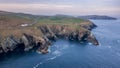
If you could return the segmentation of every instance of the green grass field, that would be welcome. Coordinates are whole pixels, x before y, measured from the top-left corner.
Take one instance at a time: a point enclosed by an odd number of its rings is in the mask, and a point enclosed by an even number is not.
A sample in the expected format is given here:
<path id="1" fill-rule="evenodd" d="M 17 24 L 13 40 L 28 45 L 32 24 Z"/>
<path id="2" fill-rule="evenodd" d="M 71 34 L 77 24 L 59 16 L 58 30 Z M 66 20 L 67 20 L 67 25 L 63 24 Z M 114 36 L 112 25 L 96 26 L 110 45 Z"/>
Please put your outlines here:
<path id="1" fill-rule="evenodd" d="M 59 26 L 65 25 L 69 26 L 71 28 L 76 28 L 81 29 L 80 25 L 88 25 L 91 23 L 87 20 L 82 19 L 69 16 L 37 16 L 28 14 L 16 13 L 15 13 L 4 12 L 0 14 L 0 36 L 4 37 L 8 37 L 10 35 L 14 35 L 18 37 L 22 36 L 22 33 L 27 33 L 33 35 L 38 35 L 36 36 L 40 35 L 41 37 L 42 32 L 41 34 L 40 30 L 36 29 L 38 27 L 42 25 L 47 25 L 47 26 L 51 25 L 49 26 L 54 25 L 58 26 L 61 25 Z M 21 26 L 21 24 L 31 24 L 31 25 L 24 27 Z"/>

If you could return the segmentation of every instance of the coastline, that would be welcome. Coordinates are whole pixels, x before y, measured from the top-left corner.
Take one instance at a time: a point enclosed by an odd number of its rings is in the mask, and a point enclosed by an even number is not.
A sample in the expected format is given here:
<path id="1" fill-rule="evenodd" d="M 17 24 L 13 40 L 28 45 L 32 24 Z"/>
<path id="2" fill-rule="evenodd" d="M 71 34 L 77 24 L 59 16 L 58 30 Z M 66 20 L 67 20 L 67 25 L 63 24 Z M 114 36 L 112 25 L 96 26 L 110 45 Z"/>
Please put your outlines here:
<path id="1" fill-rule="evenodd" d="M 47 17 L 47 18 L 51 20 L 46 23 L 47 22 L 42 23 L 40 22 L 33 23 L 34 19 L 33 21 L 30 17 L 30 19 L 22 18 L 25 16 L 23 15 L 21 19 L 19 16 L 17 17 L 13 17 L 18 15 L 13 15 L 15 16 L 8 16 L 6 13 L 5 15 L 1 20 L 1 24 L 2 27 L 0 29 L 0 54 L 6 54 L 10 52 L 21 52 L 28 51 L 36 47 L 37 47 L 37 51 L 39 51 L 43 54 L 49 53 L 48 52 L 49 46 L 51 46 L 51 40 L 55 40 L 63 38 L 69 40 L 74 40 L 80 42 L 90 42 L 95 45 L 99 45 L 98 41 L 97 40 L 94 35 L 90 32 L 93 28 L 98 27 L 95 24 L 88 20 L 86 20 L 79 19 L 72 17 L 68 18 L 54 17 Z M 19 26 L 22 24 L 29 24 L 26 26 Z M 2 25 L 3 22 L 7 23 Z M 32 23 L 33 25 L 27 26 Z M 14 24 L 9 24 L 12 22 Z M 46 17 L 44 18 L 45 20 L 46 18 Z M 61 23 L 58 22 L 60 21 Z M 51 23 L 48 22 L 53 22 Z M 12 14 L 14 14 L 13 12 Z M 56 23 L 52 23 L 54 22 Z M 76 21 L 77 20 L 79 21 Z M 22 21 L 24 22 L 21 22 Z"/>

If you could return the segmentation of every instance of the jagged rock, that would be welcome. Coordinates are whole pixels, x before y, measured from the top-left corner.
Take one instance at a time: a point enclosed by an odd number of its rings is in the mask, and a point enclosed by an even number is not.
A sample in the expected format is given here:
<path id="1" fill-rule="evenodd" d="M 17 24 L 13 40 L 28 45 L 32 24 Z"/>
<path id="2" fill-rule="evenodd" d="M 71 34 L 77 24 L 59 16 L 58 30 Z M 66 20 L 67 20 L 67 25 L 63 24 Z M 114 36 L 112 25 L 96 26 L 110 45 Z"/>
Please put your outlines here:
<path id="1" fill-rule="evenodd" d="M 0 54 L 3 53 L 3 50 L 0 44 Z"/>
<path id="2" fill-rule="evenodd" d="M 34 37 L 30 35 L 24 34 L 23 33 L 22 42 L 24 43 L 25 47 L 26 48 L 23 50 L 28 51 L 31 49 L 36 45 Z"/>
<path id="3" fill-rule="evenodd" d="M 39 47 L 38 50 L 39 51 L 43 54 L 45 54 L 49 52 L 48 50 L 49 46 L 47 45 L 46 45 Z"/>
<path id="4" fill-rule="evenodd" d="M 49 46 L 51 45 L 49 44 L 51 44 L 49 40 L 46 36 L 42 37 L 38 37 L 25 34 L 24 34 L 22 38 L 22 40 L 25 46 L 25 49 L 23 50 L 28 51 L 31 49 L 36 46 L 39 46 L 38 51 L 39 51 L 44 54 L 49 52 L 47 51 Z"/>
<path id="5" fill-rule="evenodd" d="M 38 46 L 38 47 L 37 51 L 42 52 L 40 53 L 44 54 L 48 53 L 48 49 L 51 44 L 50 40 L 57 40 L 59 38 L 63 38 L 71 40 L 75 40 L 80 42 L 83 41 L 87 41 L 93 43 L 95 45 L 99 45 L 99 44 L 95 37 L 89 30 L 90 30 L 94 27 L 97 27 L 93 24 L 85 25 L 83 24 L 79 26 L 82 28 L 77 29 L 79 28 L 72 28 L 68 25 L 42 25 L 38 27 L 41 31 L 43 34 L 43 36 L 40 36 L 32 35 L 24 33 L 21 38 L 15 38 L 14 36 L 10 36 L 6 38 L 2 43 L 0 40 L 0 53 L 11 51 L 28 51 L 32 49 L 37 46 Z"/>
<path id="6" fill-rule="evenodd" d="M 3 53 L 3 49 L 1 44 L 1 40 L 2 40 L 0 36 L 0 54 Z"/>
<path id="7" fill-rule="evenodd" d="M 53 33 L 49 27 L 45 25 L 44 25 L 40 27 L 40 29 L 46 37 L 52 40 L 56 40 L 57 38 L 55 34 L 56 33 Z"/>
<path id="8" fill-rule="evenodd" d="M 47 34 L 47 33 L 51 34 L 50 33 L 54 35 L 55 37 L 68 39 L 71 40 L 84 41 L 88 41 L 94 44 L 94 45 L 98 45 L 98 42 L 92 33 L 88 30 L 84 28 L 80 29 L 70 29 L 72 28 L 66 25 L 59 26 L 61 25 L 57 26 L 53 25 L 51 26 L 41 26 L 43 27 L 40 26 L 42 32 Z M 92 23 L 91 25 L 92 25 L 94 26 L 89 27 L 91 26 L 88 27 L 92 29 L 94 27 L 95 27 Z M 48 38 L 48 35 L 45 35 L 47 36 Z M 54 36 L 50 35 L 49 36 L 53 36 L 52 37 Z"/>
<path id="9" fill-rule="evenodd" d="M 19 43 L 18 39 L 17 39 L 13 36 L 9 36 L 11 37 L 7 37 L 4 41 L 5 42 L 1 42 L 1 46 L 4 51 L 5 52 L 12 51 L 16 48 L 18 43 Z"/>
<path id="10" fill-rule="evenodd" d="M 48 49 L 51 44 L 51 43 L 47 37 L 45 35 L 44 37 L 40 38 L 42 37 L 36 38 L 38 41 L 37 42 L 39 47 L 37 51 L 42 52 L 40 53 L 44 54 L 48 53 Z"/>
<path id="11" fill-rule="evenodd" d="M 90 33 L 87 38 L 87 42 L 88 41 L 94 44 L 95 45 L 99 45 L 98 41 L 97 40 L 93 34 L 91 33 Z"/>

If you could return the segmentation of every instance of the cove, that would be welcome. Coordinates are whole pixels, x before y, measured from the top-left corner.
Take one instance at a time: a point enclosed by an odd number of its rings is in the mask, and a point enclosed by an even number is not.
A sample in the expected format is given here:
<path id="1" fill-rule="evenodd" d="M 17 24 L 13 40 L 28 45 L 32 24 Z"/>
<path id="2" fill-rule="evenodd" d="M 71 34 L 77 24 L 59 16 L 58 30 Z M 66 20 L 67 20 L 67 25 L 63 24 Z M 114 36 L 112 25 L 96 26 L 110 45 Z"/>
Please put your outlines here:
<path id="1" fill-rule="evenodd" d="M 98 26 L 97 28 L 92 30 L 92 32 L 93 32 L 100 43 L 100 46 L 95 46 L 90 43 L 82 44 L 81 44 L 77 42 L 64 40 L 63 39 L 55 41 L 49 49 L 50 53 L 43 55 L 33 51 L 34 52 L 25 53 L 25 54 L 20 56 L 16 56 L 10 57 L 0 61 L 0 68 L 34 68 L 119 68 L 120 66 L 120 35 L 120 29 L 119 31 L 120 25 L 120 21 L 119 19 L 117 20 L 90 20 L 92 21 Z"/>

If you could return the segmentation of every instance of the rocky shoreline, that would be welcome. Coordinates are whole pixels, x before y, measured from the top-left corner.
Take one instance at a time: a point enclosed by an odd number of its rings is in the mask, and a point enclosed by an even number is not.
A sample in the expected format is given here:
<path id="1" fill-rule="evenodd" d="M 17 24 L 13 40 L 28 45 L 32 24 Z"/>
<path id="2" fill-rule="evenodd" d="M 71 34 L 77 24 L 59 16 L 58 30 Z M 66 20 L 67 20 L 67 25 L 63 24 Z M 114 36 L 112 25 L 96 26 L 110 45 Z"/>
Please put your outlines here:
<path id="1" fill-rule="evenodd" d="M 15 38 L 15 36 L 12 36 L 12 35 L 8 37 L 3 41 L 4 40 L 0 40 L 0 51 L 1 55 L 3 53 L 11 52 L 17 50 L 19 52 L 25 51 L 29 51 L 31 49 L 36 46 L 40 46 L 38 47 L 38 51 L 39 51 L 44 54 L 48 53 L 48 49 L 51 44 L 50 40 L 56 40 L 62 38 L 69 40 L 75 40 L 80 42 L 85 41 L 87 41 L 93 43 L 95 45 L 99 45 L 99 44 L 95 37 L 89 30 L 94 29 L 92 28 L 96 27 L 92 22 L 92 25 L 88 26 L 81 26 L 84 28 L 78 29 L 71 29 L 70 26 L 66 25 L 61 25 L 63 26 L 57 25 L 43 25 L 37 28 L 41 30 L 44 36 L 43 37 L 39 37 L 31 35 L 25 34 L 25 32 L 21 38 Z M 19 46 L 19 50 L 18 48 Z"/>
<path id="2" fill-rule="evenodd" d="M 91 32 L 92 29 L 98 26 L 95 25 L 95 24 L 88 20 L 85 20 L 77 18 L 71 17 L 67 17 L 45 16 L 36 16 L 36 17 L 31 15 L 27 15 L 16 13 L 5 12 L 1 12 L 0 23 L 0 56 L 4 54 L 9 54 L 7 53 L 15 52 L 19 53 L 29 51 L 36 47 L 38 49 L 35 49 L 43 54 L 49 53 L 48 52 L 49 46 L 51 46 L 51 40 L 53 40 L 55 41 L 59 39 L 63 39 L 77 41 L 81 43 L 82 42 L 89 42 L 95 45 L 99 45 L 99 44 L 95 37 Z M 21 26 L 21 24 L 27 24 L 27 26 Z M 35 21 L 36 21 L 36 23 L 32 23 Z M 28 25 L 31 24 L 33 25 Z"/>

